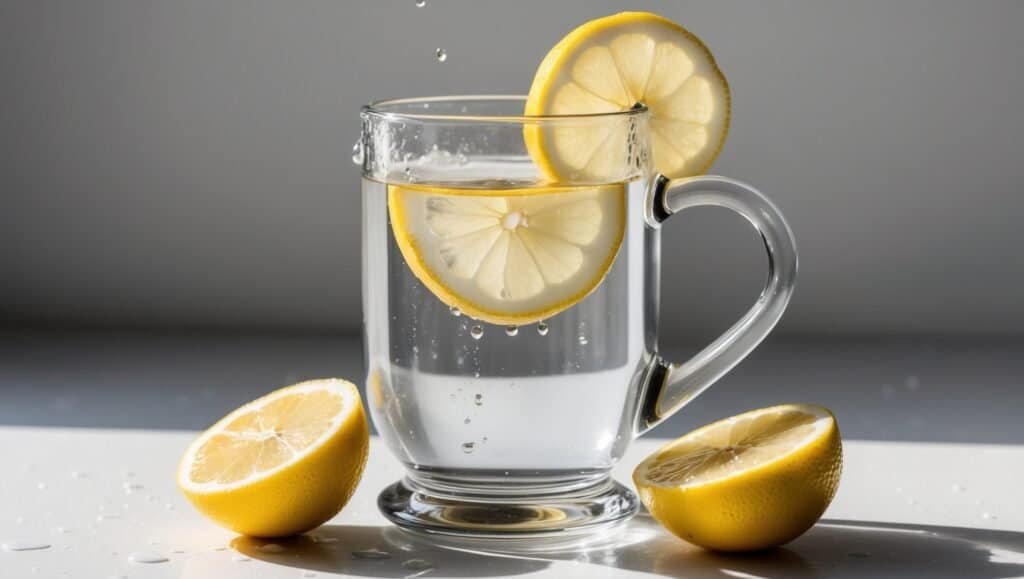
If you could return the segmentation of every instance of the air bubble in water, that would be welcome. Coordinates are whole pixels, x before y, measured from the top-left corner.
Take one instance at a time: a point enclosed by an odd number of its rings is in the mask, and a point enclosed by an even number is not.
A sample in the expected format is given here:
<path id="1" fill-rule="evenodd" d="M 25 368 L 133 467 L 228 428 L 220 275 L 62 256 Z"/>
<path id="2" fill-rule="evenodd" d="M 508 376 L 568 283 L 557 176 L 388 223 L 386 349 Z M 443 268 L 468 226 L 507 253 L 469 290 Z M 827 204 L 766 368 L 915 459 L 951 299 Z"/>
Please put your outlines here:
<path id="1" fill-rule="evenodd" d="M 479 393 L 475 395 L 474 400 L 474 404 L 478 406 L 482 406 L 482 394 Z"/>
<path id="2" fill-rule="evenodd" d="M 549 326 L 544 322 L 542 321 L 537 324 L 537 331 L 540 336 L 546 336 L 549 331 Z"/>
<path id="3" fill-rule="evenodd" d="M 473 442 L 466 442 L 462 444 L 462 451 L 467 454 L 468 454 L 472 453 L 475 449 L 475 443 Z"/>
<path id="4" fill-rule="evenodd" d="M 352 151 L 352 162 L 358 165 L 362 165 L 364 158 L 364 153 L 362 143 L 362 137 L 353 144 Z"/>
<path id="5" fill-rule="evenodd" d="M 582 335 L 581 335 L 579 336 L 578 337 L 578 341 L 580 345 L 587 345 L 589 341 L 588 340 L 586 336 Z"/>
<path id="6" fill-rule="evenodd" d="M 473 339 L 478 340 L 482 338 L 484 331 L 482 326 L 478 325 L 473 325 L 470 330 L 470 335 Z"/>
<path id="7" fill-rule="evenodd" d="M 436 48 L 435 55 L 439 63 L 440 62 L 445 62 L 447 58 L 447 52 L 441 48 Z"/>
<path id="8" fill-rule="evenodd" d="M 426 0 L 415 0 L 415 6 L 419 8 L 423 8 L 426 4 Z"/>
<path id="9" fill-rule="evenodd" d="M 510 337 L 515 337 L 518 333 L 518 327 L 516 326 L 507 326 L 505 330 L 506 335 Z"/>

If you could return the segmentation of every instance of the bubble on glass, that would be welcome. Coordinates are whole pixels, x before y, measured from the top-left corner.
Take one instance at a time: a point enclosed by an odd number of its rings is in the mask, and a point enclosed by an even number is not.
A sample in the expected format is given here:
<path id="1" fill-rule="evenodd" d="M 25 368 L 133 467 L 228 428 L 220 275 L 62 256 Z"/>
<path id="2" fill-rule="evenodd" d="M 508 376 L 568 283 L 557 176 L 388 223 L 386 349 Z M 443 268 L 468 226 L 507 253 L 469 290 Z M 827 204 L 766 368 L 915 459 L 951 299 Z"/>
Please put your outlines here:
<path id="1" fill-rule="evenodd" d="M 437 48 L 435 51 L 435 55 L 438 62 L 445 62 L 447 59 L 447 52 L 442 48 Z"/>
<path id="2" fill-rule="evenodd" d="M 540 336 L 546 336 L 549 331 L 549 326 L 544 322 L 542 321 L 537 324 L 537 331 Z"/>
<path id="3" fill-rule="evenodd" d="M 484 331 L 482 325 L 474 325 L 470 330 L 470 335 L 473 339 L 478 340 L 482 338 Z"/>
<path id="4" fill-rule="evenodd" d="M 482 406 L 482 402 L 483 396 L 479 393 L 475 395 L 474 400 L 474 404 L 477 406 Z"/>
<path id="5" fill-rule="evenodd" d="M 512 326 L 508 326 L 505 328 L 505 332 L 507 336 L 512 337 L 516 336 L 518 333 L 518 327 L 513 325 Z"/>
<path id="6" fill-rule="evenodd" d="M 360 139 L 355 142 L 352 147 L 352 154 L 351 158 L 353 163 L 357 165 L 362 165 L 364 161 L 363 140 L 361 136 Z"/>
<path id="7" fill-rule="evenodd" d="M 586 345 L 590 342 L 589 341 L 587 337 L 583 335 L 579 335 L 578 338 L 578 343 L 581 345 Z"/>
<path id="8" fill-rule="evenodd" d="M 464 442 L 461 446 L 463 452 L 467 454 L 472 453 L 475 449 L 475 442 Z"/>

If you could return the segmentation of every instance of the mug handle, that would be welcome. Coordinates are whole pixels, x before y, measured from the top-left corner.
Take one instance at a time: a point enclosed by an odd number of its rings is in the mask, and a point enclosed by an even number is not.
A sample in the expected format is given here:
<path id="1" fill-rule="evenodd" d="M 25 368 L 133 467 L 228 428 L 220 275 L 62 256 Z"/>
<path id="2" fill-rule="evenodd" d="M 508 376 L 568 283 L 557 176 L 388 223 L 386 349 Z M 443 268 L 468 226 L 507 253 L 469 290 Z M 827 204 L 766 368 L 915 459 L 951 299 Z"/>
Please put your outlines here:
<path id="1" fill-rule="evenodd" d="M 768 276 L 766 284 L 755 304 L 732 327 L 688 361 L 681 364 L 668 363 L 656 355 L 641 384 L 635 432 L 639 436 L 677 411 L 710 386 L 742 360 L 764 339 L 777 323 L 787 306 L 795 286 L 798 260 L 793 234 L 780 211 L 768 198 L 747 184 L 722 176 L 699 176 L 671 180 L 660 174 L 655 177 L 648 199 L 649 218 L 659 224 L 675 213 L 697 206 L 716 206 L 730 209 L 745 218 L 760 234 L 768 255 Z"/>

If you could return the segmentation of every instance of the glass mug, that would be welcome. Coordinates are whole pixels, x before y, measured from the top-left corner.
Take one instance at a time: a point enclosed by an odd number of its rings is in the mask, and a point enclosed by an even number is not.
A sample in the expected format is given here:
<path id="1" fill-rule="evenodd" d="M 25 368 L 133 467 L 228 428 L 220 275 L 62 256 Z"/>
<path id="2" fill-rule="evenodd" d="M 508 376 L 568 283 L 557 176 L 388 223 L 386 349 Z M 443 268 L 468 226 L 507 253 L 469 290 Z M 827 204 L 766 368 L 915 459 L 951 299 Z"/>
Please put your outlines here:
<path id="1" fill-rule="evenodd" d="M 485 539 L 575 535 L 627 520 L 639 508 L 635 494 L 610 478 L 610 471 L 632 440 L 684 406 L 750 353 L 780 319 L 794 287 L 798 262 L 793 237 L 780 211 L 758 191 L 738 181 L 713 175 L 669 180 L 655 172 L 648 146 L 648 111 L 642 107 L 614 114 L 522 117 L 524 98 L 505 96 L 456 96 L 382 101 L 362 108 L 362 135 L 352 159 L 362 165 L 364 331 L 368 397 L 376 429 L 407 470 L 405 478 L 382 491 L 377 504 L 385 516 L 405 530 Z M 446 207 L 469 203 L 498 204 L 503 228 L 530 227 L 526 209 L 510 218 L 513 206 L 548 205 L 600 197 L 600 228 L 621 228 L 621 240 L 605 274 L 586 296 L 551 316 L 514 327 L 477 320 L 459 311 L 457 292 L 438 291 L 435 275 L 456 277 L 464 255 L 444 255 L 454 247 L 445 240 L 423 241 L 439 222 L 456 238 L 472 217 L 445 215 Z M 711 205 L 729 208 L 747 219 L 761 235 L 768 255 L 768 282 L 754 306 L 724 334 L 684 364 L 668 363 L 657 354 L 661 222 L 685 208 Z M 545 178 L 528 150 L 530 137 L 546 139 L 602 135 L 598 163 L 563 172 L 556 184 Z M 500 289 L 513 308 L 517 279 L 479 273 L 454 282 Z M 409 262 L 410 250 L 422 261 L 415 269 Z"/>

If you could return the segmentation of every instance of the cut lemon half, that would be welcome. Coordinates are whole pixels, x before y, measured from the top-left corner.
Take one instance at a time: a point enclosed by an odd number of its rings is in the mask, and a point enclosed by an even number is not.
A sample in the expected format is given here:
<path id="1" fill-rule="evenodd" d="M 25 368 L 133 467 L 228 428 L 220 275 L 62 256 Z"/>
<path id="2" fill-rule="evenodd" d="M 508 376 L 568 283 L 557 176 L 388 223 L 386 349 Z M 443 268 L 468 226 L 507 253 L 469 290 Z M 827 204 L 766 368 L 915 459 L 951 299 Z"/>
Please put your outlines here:
<path id="1" fill-rule="evenodd" d="M 488 190 L 388 185 L 388 203 L 393 235 L 411 272 L 443 302 L 470 316 L 493 324 L 520 325 L 535 322 L 561 312 L 583 299 L 599 285 L 614 261 L 625 230 L 625 186 L 620 184 L 597 187 L 534 187 L 519 189 Z"/>
<path id="2" fill-rule="evenodd" d="M 650 147 L 655 169 L 671 178 L 703 173 L 714 161 L 726 138 L 730 116 L 730 96 L 728 84 L 707 47 L 693 34 L 674 22 L 652 13 L 624 12 L 585 23 L 568 34 L 550 50 L 537 71 L 527 99 L 526 115 L 574 115 L 622 112 L 644 104 L 649 110 Z M 594 122 L 554 126 L 528 125 L 524 132 L 529 154 L 551 181 L 587 179 L 600 180 L 621 172 L 630 148 L 629 123 Z"/>
<path id="3" fill-rule="evenodd" d="M 354 385 L 344 380 L 330 379 L 305 382 L 278 390 L 245 405 L 227 415 L 202 434 L 188 447 L 179 466 L 177 478 L 178 486 L 196 508 L 222 526 L 243 534 L 264 537 L 286 536 L 310 530 L 337 514 L 353 493 L 361 476 L 368 455 L 368 428 L 358 391 Z"/>
<path id="4" fill-rule="evenodd" d="M 833 416 L 827 409 L 815 405 L 791 404 L 756 410 L 716 422 L 692 432 L 668 444 L 649 457 L 634 470 L 633 478 L 643 502 L 653 517 L 670 531 L 686 541 L 711 549 L 729 551 L 757 550 L 780 545 L 795 538 L 811 527 L 827 508 L 837 490 L 842 464 L 842 451 L 839 431 Z"/>

